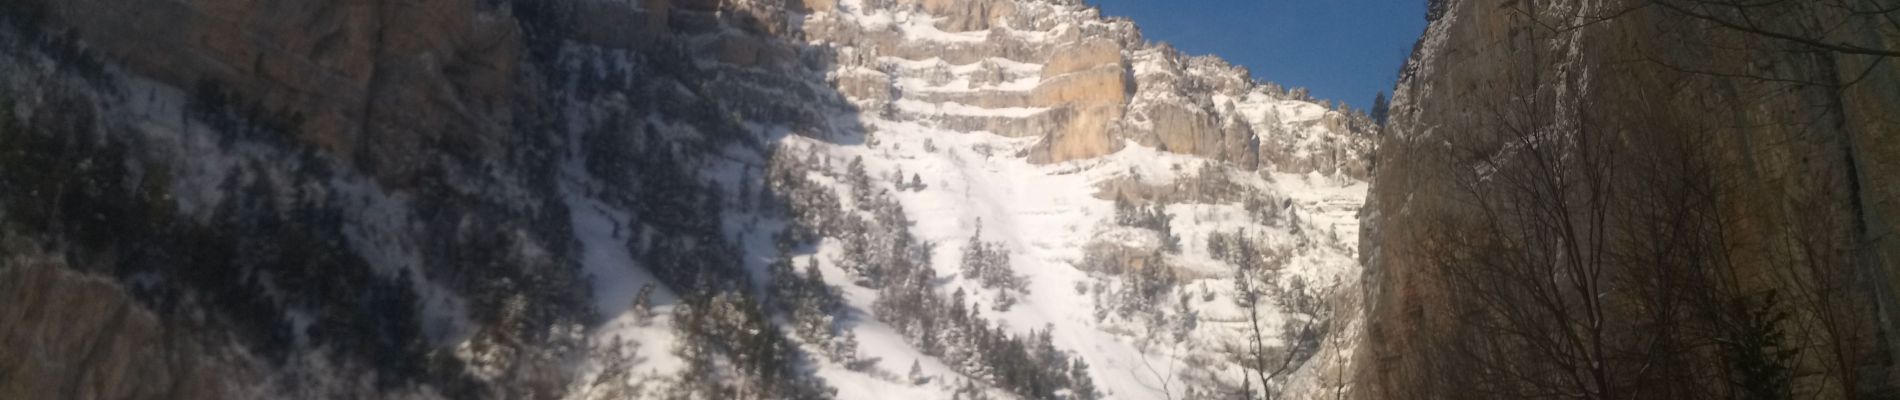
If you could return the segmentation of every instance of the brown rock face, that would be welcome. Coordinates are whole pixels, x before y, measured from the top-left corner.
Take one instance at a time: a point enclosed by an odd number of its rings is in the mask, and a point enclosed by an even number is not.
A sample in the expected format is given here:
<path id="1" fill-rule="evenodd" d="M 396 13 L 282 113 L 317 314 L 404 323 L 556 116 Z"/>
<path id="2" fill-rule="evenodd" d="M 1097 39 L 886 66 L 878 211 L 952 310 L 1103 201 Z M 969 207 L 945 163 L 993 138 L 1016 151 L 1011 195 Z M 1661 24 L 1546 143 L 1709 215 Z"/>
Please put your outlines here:
<path id="1" fill-rule="evenodd" d="M 1106 65 L 1098 67 L 1058 76 L 1051 79 L 1036 88 L 1032 94 L 1030 104 L 1045 107 L 1058 107 L 1068 105 L 1091 105 L 1124 104 L 1128 101 L 1130 84 L 1126 77 L 1126 67 L 1119 65 Z"/>
<path id="2" fill-rule="evenodd" d="M 1127 111 L 1130 122 L 1121 126 L 1124 136 L 1143 145 L 1228 162 L 1246 168 L 1267 168 L 1281 173 L 1342 173 L 1357 179 L 1364 179 L 1363 160 L 1370 148 L 1369 133 L 1376 127 L 1364 115 L 1326 107 L 1306 100 L 1299 92 L 1284 92 L 1273 84 L 1253 81 L 1246 71 L 1213 57 L 1186 57 L 1164 46 L 1134 53 L 1137 91 Z"/>
<path id="3" fill-rule="evenodd" d="M 802 11 L 809 12 L 824 12 L 831 11 L 836 8 L 837 2 L 836 0 L 800 0 L 799 3 Z"/>
<path id="4" fill-rule="evenodd" d="M 1058 130 L 1045 135 L 1044 148 L 1032 155 L 1031 162 L 1059 162 L 1096 157 L 1119 151 L 1121 144 L 1119 138 L 1111 135 L 1110 127 L 1122 118 L 1126 108 L 1127 86 L 1124 70 L 1114 67 L 1105 67 L 1063 76 L 1036 89 L 1032 103 L 1052 106 L 1070 114 L 1071 118 Z"/>
<path id="5" fill-rule="evenodd" d="M 1048 133 L 1042 146 L 1032 155 L 1031 162 L 1058 162 L 1096 157 L 1120 150 L 1121 140 L 1111 134 L 1111 126 L 1123 118 L 1132 88 L 1126 61 L 1122 58 L 1119 46 L 1104 40 L 1088 40 L 1079 45 L 1056 53 L 1042 71 L 1046 81 L 1034 90 L 1029 101 L 1032 105 L 1066 110 L 1071 116 L 1060 130 Z"/>
<path id="6" fill-rule="evenodd" d="M 7 371 L 6 379 L 0 381 L 0 397 L 15 399 L 68 398 L 122 399 L 127 398 L 236 398 L 233 387 L 222 386 L 222 379 L 239 380 L 231 376 L 237 369 L 217 364 L 214 354 L 201 354 L 202 349 L 186 344 L 148 311 L 128 297 L 122 286 L 76 272 L 49 260 L 29 261 L 21 253 L 12 254 L 15 259 L 0 265 L 0 371 Z"/>
<path id="7" fill-rule="evenodd" d="M 1122 112 L 1122 105 L 1096 105 L 1069 109 L 1074 110 L 1074 114 L 1061 129 L 1047 136 L 1035 153 L 1031 153 L 1030 162 L 1050 163 L 1097 157 L 1119 151 L 1122 145 L 1119 139 L 1110 135 L 1109 126 L 1120 119 Z"/>
<path id="8" fill-rule="evenodd" d="M 1174 152 L 1186 154 L 1201 154 L 1217 151 L 1220 147 L 1221 132 L 1215 121 L 1213 116 L 1173 104 L 1163 104 L 1148 110 L 1154 124 L 1162 148 Z"/>
<path id="9" fill-rule="evenodd" d="M 1367 270 L 1366 332 L 1359 350 L 1357 391 L 1361 398 L 1475 398 L 1470 389 L 1482 378 L 1517 383 L 1545 379 L 1536 375 L 1479 378 L 1459 360 L 1496 360 L 1487 368 L 1530 372 L 1566 355 L 1484 357 L 1528 335 L 1485 324 L 1506 319 L 1510 304 L 1473 295 L 1471 289 L 1502 271 L 1537 271 L 1542 257 L 1484 266 L 1490 255 L 1541 254 L 1520 244 L 1543 229 L 1527 228 L 1523 236 L 1497 235 L 1483 224 L 1502 221 L 1514 228 L 1525 221 L 1497 217 L 1529 206 L 1481 201 L 1519 193 L 1505 184 L 1527 173 L 1525 139 L 1504 126 L 1538 124 L 1551 143 L 1586 143 L 1591 153 L 1569 152 L 1558 164 L 1608 175 L 1565 175 L 1602 184 L 1604 189 L 1559 188 L 1576 206 L 1602 211 L 1602 219 L 1581 225 L 1608 230 L 1606 236 L 1568 241 L 1600 245 L 1600 257 L 1606 290 L 1556 290 L 1563 299 L 1601 298 L 1599 307 L 1614 316 L 1593 327 L 1538 308 L 1552 325 L 1508 324 L 1503 327 L 1604 332 L 1606 353 L 1639 355 L 1597 357 L 1605 373 L 1581 380 L 1592 390 L 1615 390 L 1619 398 L 1678 398 L 1733 395 L 1747 385 L 1780 385 L 1809 398 L 1888 398 L 1899 384 L 1895 288 L 1900 267 L 1894 232 L 1900 183 L 1900 130 L 1890 116 L 1900 109 L 1900 66 L 1873 66 L 1867 56 L 1824 52 L 1723 28 L 1664 9 L 1644 9 L 1563 36 L 1538 27 L 1516 6 L 1484 1 L 1451 1 L 1446 16 L 1434 21 L 1404 72 L 1372 172 L 1361 251 Z M 1696 349 L 1663 357 L 1640 346 L 1672 346 L 1705 334 L 1724 338 L 1774 336 L 1780 348 L 1800 351 L 1769 363 L 1793 372 L 1785 383 L 1734 377 L 1734 360 L 1756 351 Z M 1807 33 L 1791 14 L 1838 22 L 1840 41 L 1892 48 L 1900 33 L 1893 25 L 1837 14 L 1814 3 L 1788 3 L 1760 22 L 1778 31 Z M 1737 331 L 1732 320 L 1708 317 L 1763 302 L 1785 317 Z M 1570 55 L 1545 53 L 1533 60 L 1530 50 L 1575 49 Z M 1660 210 L 1675 210 L 1673 222 L 1658 224 Z M 1523 393 L 1506 391 L 1491 396 L 1518 399 Z M 1711 260 L 1682 268 L 1684 258 Z M 1557 12 L 1529 13 L 1562 19 Z M 1558 213 L 1554 220 L 1581 221 Z M 1582 193 L 1604 195 L 1585 202 Z"/>
<path id="10" fill-rule="evenodd" d="M 1125 65 L 1120 46 L 1114 42 L 1103 39 L 1086 39 L 1072 46 L 1067 46 L 1054 54 L 1044 66 L 1041 73 L 1046 79 L 1070 73 L 1107 65 Z"/>
<path id="11" fill-rule="evenodd" d="M 123 61 L 136 72 L 178 87 L 229 92 L 232 97 L 252 100 L 269 114 L 292 124 L 297 139 L 342 157 L 361 160 L 391 184 L 408 180 L 423 161 L 411 157 L 419 146 L 447 142 L 489 155 L 502 150 L 498 138 L 511 122 L 506 120 L 522 42 L 513 22 L 480 17 L 477 2 L 468 0 L 389 1 L 361 0 L 315 2 L 218 0 L 202 2 L 80 0 L 43 2 L 32 6 L 45 8 L 58 25 L 68 26 L 112 59 Z"/>

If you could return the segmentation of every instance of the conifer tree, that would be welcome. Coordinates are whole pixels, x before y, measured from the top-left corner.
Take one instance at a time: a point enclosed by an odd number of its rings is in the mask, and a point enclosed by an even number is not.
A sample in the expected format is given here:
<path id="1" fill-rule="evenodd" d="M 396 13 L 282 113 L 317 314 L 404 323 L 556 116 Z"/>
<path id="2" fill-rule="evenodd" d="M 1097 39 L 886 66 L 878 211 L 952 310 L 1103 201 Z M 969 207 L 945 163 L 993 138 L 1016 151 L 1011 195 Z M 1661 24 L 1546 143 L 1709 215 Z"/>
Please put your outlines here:
<path id="1" fill-rule="evenodd" d="M 638 291 L 631 304 L 631 310 L 636 317 L 636 321 L 639 325 L 644 326 L 649 323 L 652 315 L 651 298 L 654 287 L 651 283 L 643 285 Z"/>
<path id="2" fill-rule="evenodd" d="M 1073 399 L 1078 400 L 1095 400 L 1100 398 L 1100 394 L 1093 383 L 1092 378 L 1089 372 L 1089 366 L 1082 358 L 1078 357 L 1072 360 L 1069 371 L 1069 380 L 1072 384 L 1071 390 Z"/>
<path id="3" fill-rule="evenodd" d="M 1369 117 L 1377 124 L 1383 126 L 1386 122 L 1388 117 L 1390 105 L 1383 91 L 1376 94 Z"/>

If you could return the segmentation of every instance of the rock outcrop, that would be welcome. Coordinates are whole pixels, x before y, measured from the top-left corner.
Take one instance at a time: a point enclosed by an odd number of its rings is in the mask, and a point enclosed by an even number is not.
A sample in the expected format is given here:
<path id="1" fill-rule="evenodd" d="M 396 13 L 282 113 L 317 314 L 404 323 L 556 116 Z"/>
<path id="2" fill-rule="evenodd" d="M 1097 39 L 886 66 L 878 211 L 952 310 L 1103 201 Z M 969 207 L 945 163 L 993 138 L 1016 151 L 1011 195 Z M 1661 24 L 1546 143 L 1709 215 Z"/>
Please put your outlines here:
<path id="1" fill-rule="evenodd" d="M 806 24 L 806 37 L 838 43 L 849 50 L 834 78 L 864 108 L 898 120 L 916 120 L 960 131 L 981 130 L 1006 136 L 1042 138 L 1029 157 L 1040 163 L 1054 163 L 1094 158 L 1120 150 L 1126 142 L 1283 172 L 1342 172 L 1361 178 L 1371 122 L 1361 114 L 1329 109 L 1286 89 L 1255 81 L 1246 71 L 1213 57 L 1188 57 L 1166 45 L 1145 42 L 1131 22 L 1102 18 L 1096 10 L 1072 2 L 934 1 L 866 3 L 863 9 L 815 13 Z M 917 76 L 937 76 L 933 79 L 905 80 Z"/>
<path id="2" fill-rule="evenodd" d="M 0 395 L 9 398 L 242 398 L 241 394 L 228 391 L 219 381 L 244 376 L 241 369 L 213 361 L 219 357 L 189 343 L 190 335 L 179 332 L 183 328 L 164 325 L 159 318 L 126 295 L 125 290 L 109 280 L 88 276 L 39 253 L 32 253 L 16 247 L 8 249 L 10 259 L 0 269 L 0 299 L 9 305 L 0 314 L 0 371 L 7 371 L 8 384 L 0 385 Z"/>
<path id="3" fill-rule="evenodd" d="M 1121 142 L 1109 134 L 1109 128 L 1123 117 L 1129 90 L 1126 66 L 1116 58 L 1112 63 L 1050 77 L 1033 91 L 1031 103 L 1068 116 L 1061 129 L 1045 133 L 1043 146 L 1031 159 L 1042 162 L 1058 162 L 1090 158 L 1108 154 L 1120 149 Z"/>
<path id="4" fill-rule="evenodd" d="M 1458 367 L 1477 342 L 1516 343 L 1513 332 L 1483 329 L 1488 302 L 1463 295 L 1473 276 L 1454 275 L 1483 255 L 1529 251 L 1504 244 L 1480 251 L 1467 247 L 1484 229 L 1464 223 L 1497 222 L 1499 208 L 1481 208 L 1484 193 L 1514 197 L 1507 175 L 1534 168 L 1513 162 L 1544 143 L 1587 143 L 1564 148 L 1561 166 L 1608 171 L 1598 176 L 1608 196 L 1572 205 L 1603 210 L 1617 239 L 1598 254 L 1615 254 L 1667 241 L 1680 257 L 1709 241 L 1722 261 L 1699 264 L 1696 274 L 1730 274 L 1730 279 L 1672 293 L 1727 299 L 1716 315 L 1766 301 L 1785 318 L 1755 325 L 1800 355 L 1765 363 L 1792 371 L 1786 386 L 1818 398 L 1883 398 L 1900 386 L 1900 365 L 1895 364 L 1895 280 L 1900 274 L 1893 235 L 1896 176 L 1892 170 L 1900 137 L 1891 118 L 1870 117 L 1900 109 L 1900 68 L 1859 55 L 1822 51 L 1775 38 L 1732 30 L 1660 6 L 1643 8 L 1600 22 L 1579 23 L 1585 15 L 1647 2 L 1614 2 L 1580 10 L 1565 2 L 1435 1 L 1435 19 L 1417 46 L 1394 95 L 1391 122 L 1381 138 L 1363 221 L 1362 257 L 1367 269 L 1367 332 L 1359 353 L 1359 398 L 1468 397 L 1474 369 Z M 1707 314 L 1672 316 L 1646 323 L 1668 303 L 1694 310 L 1693 301 L 1663 303 L 1640 294 L 1657 282 L 1627 279 L 1672 267 L 1675 257 L 1614 261 L 1608 273 L 1609 345 L 1672 343 L 1693 334 L 1657 329 L 1670 323 L 1694 329 Z M 1725 377 L 1725 358 L 1698 350 L 1666 367 L 1640 368 L 1641 358 L 1610 358 L 1599 363 L 1612 372 L 1578 382 L 1609 382 L 1624 395 L 1640 397 L 1725 393 L 1749 385 L 1775 385 L 1782 381 Z M 1808 36 L 1790 15 L 1810 15 L 1838 23 L 1841 43 L 1895 43 L 1895 27 L 1817 9 L 1819 3 L 1787 3 L 1759 24 Z M 1634 231 L 1652 211 L 1686 209 L 1671 225 L 1672 238 Z M 1625 198 L 1701 199 L 1681 209 L 1664 202 L 1620 202 Z M 1525 14 L 1577 30 L 1554 32 L 1525 19 Z M 1518 127 L 1536 132 L 1532 140 L 1509 133 Z M 1518 355 L 1515 359 L 1539 362 L 1561 358 Z M 1566 185 L 1562 197 L 1588 190 Z M 1536 263 L 1516 263 L 1514 268 L 1532 271 Z M 1524 371 L 1540 367 L 1488 367 Z"/>

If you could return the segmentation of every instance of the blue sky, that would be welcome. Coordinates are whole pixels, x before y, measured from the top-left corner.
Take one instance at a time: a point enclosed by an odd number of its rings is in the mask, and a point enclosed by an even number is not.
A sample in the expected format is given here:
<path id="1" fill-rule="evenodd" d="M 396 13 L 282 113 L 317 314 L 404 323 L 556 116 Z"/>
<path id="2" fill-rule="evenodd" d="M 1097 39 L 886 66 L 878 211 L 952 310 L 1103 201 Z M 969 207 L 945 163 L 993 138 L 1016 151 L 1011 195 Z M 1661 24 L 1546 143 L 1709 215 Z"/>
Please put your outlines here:
<path id="1" fill-rule="evenodd" d="M 1291 87 L 1307 87 L 1315 98 L 1346 101 L 1359 110 L 1369 107 L 1376 92 L 1391 90 L 1399 69 L 1424 26 L 1424 0 L 1086 0 L 1109 15 L 1131 17 L 1150 41 L 1165 41 L 1192 55 L 1215 54 L 1235 64 L 1246 66 L 1256 78 Z"/>

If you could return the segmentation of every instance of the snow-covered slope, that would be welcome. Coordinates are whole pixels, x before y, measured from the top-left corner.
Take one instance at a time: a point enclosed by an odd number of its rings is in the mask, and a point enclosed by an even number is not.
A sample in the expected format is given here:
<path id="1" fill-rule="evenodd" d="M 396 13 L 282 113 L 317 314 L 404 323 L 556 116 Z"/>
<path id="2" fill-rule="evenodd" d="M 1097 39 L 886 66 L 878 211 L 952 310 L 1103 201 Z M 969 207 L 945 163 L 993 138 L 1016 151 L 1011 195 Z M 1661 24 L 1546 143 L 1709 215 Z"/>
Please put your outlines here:
<path id="1" fill-rule="evenodd" d="M 872 177 L 900 172 L 924 177 L 924 190 L 900 191 L 880 179 L 880 189 L 894 190 L 919 239 L 937 245 L 933 272 L 945 281 L 935 289 L 947 293 L 962 289 L 983 300 L 996 291 L 959 275 L 960 255 L 956 251 L 974 238 L 1001 242 L 1011 255 L 1010 267 L 1027 279 L 1026 294 L 1017 306 L 989 316 L 1024 333 L 1033 328 L 1052 327 L 1057 346 L 1089 362 L 1096 383 L 1109 398 L 1168 398 L 1211 388 L 1239 388 L 1242 364 L 1227 359 L 1228 346 L 1246 346 L 1252 335 L 1248 310 L 1235 305 L 1236 267 L 1207 252 L 1209 234 L 1242 232 L 1262 247 L 1287 253 L 1283 273 L 1271 283 L 1281 287 L 1297 277 L 1325 293 L 1345 293 L 1356 277 L 1351 230 L 1364 184 L 1315 174 L 1257 174 L 1201 159 L 1134 146 L 1101 158 L 1038 166 L 1008 155 L 1033 145 L 1033 141 L 986 134 L 944 131 L 915 124 L 872 120 L 882 133 L 877 147 L 831 146 L 803 140 L 794 145 L 839 161 L 862 156 Z M 1104 183 L 1139 175 L 1142 184 L 1161 185 L 1197 179 L 1206 170 L 1231 178 L 1238 191 L 1258 199 L 1292 201 L 1285 219 L 1262 221 L 1249 213 L 1239 201 L 1165 204 L 1180 251 L 1160 253 L 1161 265 L 1146 268 L 1169 268 L 1178 283 L 1154 299 L 1135 299 L 1120 291 L 1135 272 L 1089 271 L 1086 253 L 1116 246 L 1149 250 L 1160 246 L 1159 232 L 1115 224 L 1115 203 L 1095 196 Z M 1269 346 L 1283 346 L 1282 329 L 1307 315 L 1293 315 L 1269 298 L 1261 300 L 1259 312 Z M 890 373 L 898 373 L 917 352 L 901 347 L 867 347 L 860 351 L 884 357 Z M 870 309 L 871 291 L 856 289 L 848 273 L 827 271 L 832 283 L 863 296 L 847 296 L 858 309 Z M 855 326 L 862 343 L 904 344 L 885 326 Z M 964 378 L 952 370 L 929 370 L 942 383 Z M 1122 301 L 1162 301 L 1138 304 L 1128 314 L 1114 310 Z M 823 266 L 834 249 L 822 247 L 815 256 Z M 926 142 L 940 149 L 934 152 L 903 151 L 927 147 Z M 936 396 L 946 398 L 952 388 L 944 385 Z M 868 398 L 886 397 L 886 393 L 872 392 Z M 838 370 L 840 380 L 852 376 Z"/>
<path id="2" fill-rule="evenodd" d="M 33 0 L 0 17 L 0 247 L 33 257 L 0 258 L 0 275 L 70 280 L 107 293 L 83 304 L 20 282 L 0 282 L 0 289 L 30 301 L 0 303 L 0 317 L 125 310 L 139 328 L 121 329 L 104 318 L 0 324 L 0 334 L 37 348 L 95 348 L 94 335 L 133 344 L 26 360 L 0 353 L 0 370 L 26 364 L 33 376 L 77 377 L 18 392 L 30 396 L 99 385 L 124 398 L 203 383 L 207 397 L 340 398 L 1175 398 L 1230 397 L 1241 391 L 1319 394 L 1339 390 L 1345 340 L 1355 328 L 1354 215 L 1362 200 L 1368 119 L 1252 77 L 1240 67 L 1145 41 L 1132 21 L 1108 18 L 1076 0 L 527 0 L 143 2 Z M 159 360 L 180 374 L 133 381 L 122 377 Z"/>
<path id="3" fill-rule="evenodd" d="M 833 200 L 791 199 L 790 214 L 824 213 L 830 207 L 861 217 L 887 238 L 853 238 L 823 221 L 808 224 L 817 239 L 789 247 L 774 245 L 802 219 L 740 205 L 727 214 L 726 234 L 747 250 L 754 276 L 769 282 L 773 261 L 817 270 L 844 302 L 829 339 L 854 341 L 862 359 L 813 357 L 814 372 L 844 398 L 949 398 L 976 393 L 1011 396 L 980 368 L 967 367 L 921 347 L 919 335 L 876 304 L 890 278 L 869 278 L 852 241 L 869 241 L 873 249 L 923 248 L 922 264 L 936 297 L 963 292 L 981 317 L 1019 336 L 1047 335 L 1057 349 L 1088 364 L 1087 375 L 1103 398 L 1191 398 L 1254 390 L 1264 374 L 1278 392 L 1315 394 L 1343 390 L 1343 348 L 1357 308 L 1344 304 L 1356 295 L 1356 215 L 1366 186 L 1357 178 L 1365 149 L 1362 121 L 1252 78 L 1215 58 L 1183 56 L 1164 45 L 1142 42 L 1129 22 L 1104 19 L 1093 8 L 1057 2 L 1007 1 L 1013 16 L 995 18 L 986 30 L 949 33 L 939 28 L 954 6 L 845 0 L 831 7 L 786 14 L 801 21 L 809 42 L 834 50 L 824 80 L 840 87 L 842 105 L 826 108 L 830 127 L 775 138 L 774 157 L 707 167 L 733 198 L 753 179 L 778 189 L 784 180 L 809 180 Z M 1092 99 L 1037 100 L 1039 91 L 1062 85 L 1071 75 L 1047 73 L 1065 50 L 1092 37 L 1116 38 L 1108 64 L 1132 77 L 1107 129 L 1108 153 L 1058 161 L 1034 157 L 1074 123 L 1073 116 L 1050 117 Z M 603 226 L 624 223 L 621 211 L 577 197 L 576 225 L 590 258 L 603 314 L 631 313 L 621 306 L 645 278 L 620 272 L 624 253 L 590 250 L 615 243 Z M 634 382 L 677 374 L 683 364 L 654 344 L 672 342 L 664 317 L 643 324 L 621 315 L 592 333 L 597 346 L 617 338 L 636 338 L 643 346 L 639 360 L 591 359 L 578 382 L 598 382 L 614 367 L 639 372 L 615 377 Z M 1007 266 L 1020 280 L 1020 289 L 986 284 L 962 271 L 971 243 L 996 243 L 1007 255 Z M 1165 227 L 1117 220 L 1131 211 L 1160 210 Z M 829 354 L 834 344 L 800 340 L 812 354 Z M 759 135 L 785 129 L 760 120 Z M 867 205 L 863 192 L 895 201 Z M 572 396 L 593 399 L 601 391 L 575 389 Z M 879 222 L 878 214 L 895 211 L 903 220 Z M 1241 290 L 1257 293 L 1249 304 Z M 780 324 L 800 324 L 787 314 Z M 773 195 L 802 196 L 789 189 Z"/>

